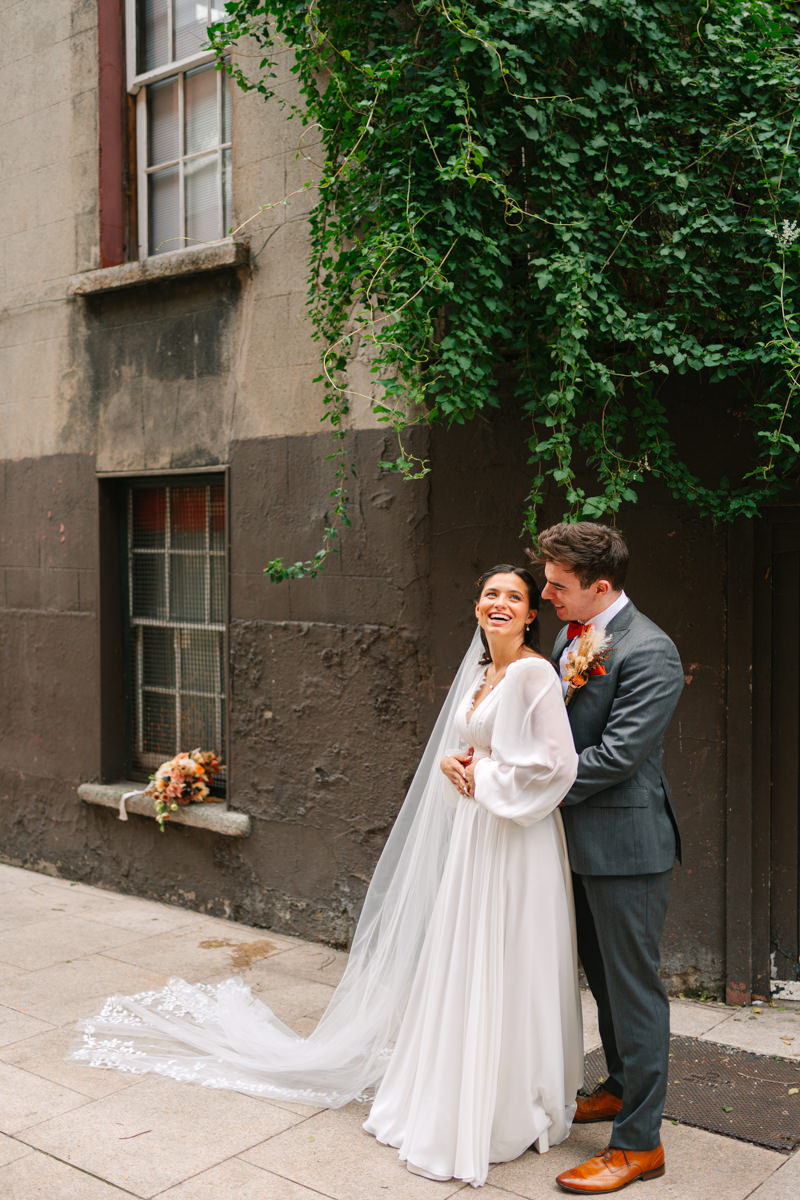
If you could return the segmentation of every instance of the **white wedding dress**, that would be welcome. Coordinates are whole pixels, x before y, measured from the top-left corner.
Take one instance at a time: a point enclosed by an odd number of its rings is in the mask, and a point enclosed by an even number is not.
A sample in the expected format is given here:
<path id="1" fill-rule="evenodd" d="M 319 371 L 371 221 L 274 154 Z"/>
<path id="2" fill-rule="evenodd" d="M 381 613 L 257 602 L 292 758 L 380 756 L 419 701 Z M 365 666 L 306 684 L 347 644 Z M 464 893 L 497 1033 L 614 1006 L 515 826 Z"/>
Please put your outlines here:
<path id="1" fill-rule="evenodd" d="M 511 664 L 500 684 L 471 712 L 472 696 L 465 696 L 456 714 L 456 727 L 464 744 L 474 746 L 475 797 L 459 797 L 448 857 L 419 966 L 394 1051 L 364 1128 L 397 1148 L 411 1170 L 436 1178 L 459 1178 L 477 1185 L 485 1182 L 489 1163 L 515 1159 L 540 1138 L 543 1150 L 567 1137 L 582 1079 L 582 1024 L 577 986 L 570 877 L 558 804 L 573 781 L 577 764 L 559 682 L 549 662 L 531 657 Z"/>
<path id="2" fill-rule="evenodd" d="M 540 1150 L 567 1137 L 582 1076 L 582 1035 L 569 872 L 558 806 L 574 779 L 577 763 L 557 675 L 543 658 L 520 659 L 473 713 L 470 709 L 483 676 L 477 633 L 455 680 L 369 887 L 344 975 L 315 1031 L 306 1039 L 295 1034 L 237 978 L 212 987 L 173 979 L 161 991 L 109 998 L 100 1013 L 80 1023 L 82 1035 L 71 1056 L 90 1065 L 137 1073 L 154 1072 L 179 1080 L 330 1107 L 374 1098 L 365 1129 L 397 1148 L 411 1170 L 436 1178 L 460 1178 L 480 1187 L 492 1162 L 513 1159 L 538 1140 Z M 475 797 L 461 797 L 438 769 L 439 759 L 460 739 L 475 749 Z"/>

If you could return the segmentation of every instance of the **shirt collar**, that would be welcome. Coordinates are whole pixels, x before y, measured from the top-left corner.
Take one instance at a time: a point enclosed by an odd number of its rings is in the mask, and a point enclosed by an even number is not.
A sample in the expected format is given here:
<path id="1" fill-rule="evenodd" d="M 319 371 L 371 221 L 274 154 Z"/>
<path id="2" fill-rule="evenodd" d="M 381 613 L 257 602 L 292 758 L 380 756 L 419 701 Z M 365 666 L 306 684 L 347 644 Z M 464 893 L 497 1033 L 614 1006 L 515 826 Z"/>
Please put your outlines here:
<path id="1" fill-rule="evenodd" d="M 624 607 L 630 601 L 623 589 L 612 605 L 611 605 L 584 623 L 600 629 L 605 628 L 609 623 Z"/>

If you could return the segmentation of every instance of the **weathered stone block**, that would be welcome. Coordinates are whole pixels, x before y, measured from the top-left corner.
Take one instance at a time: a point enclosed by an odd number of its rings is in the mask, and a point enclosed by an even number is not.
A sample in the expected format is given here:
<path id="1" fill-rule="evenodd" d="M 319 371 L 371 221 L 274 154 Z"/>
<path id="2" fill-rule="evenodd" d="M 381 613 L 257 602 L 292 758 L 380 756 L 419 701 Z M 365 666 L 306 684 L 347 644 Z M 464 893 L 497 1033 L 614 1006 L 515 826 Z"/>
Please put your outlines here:
<path id="1" fill-rule="evenodd" d="M 39 609 L 63 612 L 79 610 L 78 575 L 76 571 L 68 570 L 8 567 L 6 571 L 6 603 L 9 608 L 18 609 Z"/>
<path id="2" fill-rule="evenodd" d="M 93 460 L 88 456 L 55 455 L 38 460 L 28 459 L 5 463 L 5 501 L 0 517 L 0 564 L 10 567 L 69 569 L 91 569 L 96 567 L 96 489 Z"/>
<path id="3" fill-rule="evenodd" d="M 3 716 L 3 736 L 0 740 L 0 766 L 4 772 L 40 774 L 64 782 L 72 779 L 78 781 L 95 773 L 98 759 L 99 712 L 97 682 L 97 639 L 94 621 L 85 615 L 6 610 L 0 617 L 5 653 L 4 677 L 12 682 Z"/>

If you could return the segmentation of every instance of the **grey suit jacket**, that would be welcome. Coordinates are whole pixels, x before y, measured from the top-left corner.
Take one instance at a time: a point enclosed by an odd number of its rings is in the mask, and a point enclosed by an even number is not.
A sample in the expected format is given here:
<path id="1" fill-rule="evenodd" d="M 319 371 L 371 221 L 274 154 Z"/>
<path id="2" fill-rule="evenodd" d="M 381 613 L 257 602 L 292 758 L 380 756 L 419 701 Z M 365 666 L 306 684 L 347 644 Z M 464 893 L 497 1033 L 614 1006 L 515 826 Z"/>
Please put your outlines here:
<path id="1" fill-rule="evenodd" d="M 629 602 L 606 627 L 612 643 L 605 663 L 606 675 L 594 675 L 571 697 L 568 714 L 579 759 L 578 776 L 561 809 L 565 827 L 572 869 L 582 875 L 625 875 L 667 871 L 680 854 L 680 837 L 668 785 L 662 770 L 662 740 L 683 687 L 684 675 L 677 649 L 667 635 Z M 556 638 L 552 655 L 556 668 L 567 637 L 565 627 Z"/>

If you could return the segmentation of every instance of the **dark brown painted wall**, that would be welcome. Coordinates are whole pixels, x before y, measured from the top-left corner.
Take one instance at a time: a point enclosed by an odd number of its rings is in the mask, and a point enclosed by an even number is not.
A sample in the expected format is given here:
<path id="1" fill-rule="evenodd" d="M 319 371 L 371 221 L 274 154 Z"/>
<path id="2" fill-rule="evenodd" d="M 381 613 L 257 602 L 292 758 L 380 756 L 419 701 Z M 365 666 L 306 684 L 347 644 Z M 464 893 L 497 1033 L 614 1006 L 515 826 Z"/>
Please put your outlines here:
<path id="1" fill-rule="evenodd" d="M 230 468 L 231 586 L 230 635 L 231 666 L 230 755 L 231 802 L 253 817 L 253 836 L 241 843 L 174 826 L 162 837 L 153 823 L 139 818 L 122 825 L 110 811 L 88 808 L 75 798 L 78 783 L 104 776 L 101 707 L 119 711 L 114 669 L 104 671 L 96 606 L 98 570 L 98 486 L 91 458 L 70 457 L 3 464 L 5 496 L 0 562 L 4 601 L 0 618 L 4 687 L 0 756 L 5 814 L 0 849 L 3 858 L 116 888 L 178 901 L 339 943 L 346 941 L 366 883 L 414 766 L 421 736 L 418 698 L 430 679 L 425 613 L 426 543 L 414 534 L 424 516 L 426 488 L 410 489 L 375 466 L 385 450 L 381 433 L 355 437 L 359 467 L 353 535 L 320 579 L 276 588 L 262 576 L 263 563 L 282 550 L 313 548 L 315 536 L 304 498 L 327 468 L 328 436 L 240 443 L 232 448 Z M 108 506 L 109 481 L 103 481 L 103 506 Z"/>
<path id="2" fill-rule="evenodd" d="M 626 589 L 636 606 L 669 633 L 680 651 L 687 683 L 665 740 L 665 763 L 682 829 L 684 865 L 675 872 L 671 904 L 662 948 L 664 966 L 674 991 L 706 988 L 719 995 L 724 972 L 725 854 L 725 795 L 726 531 L 695 515 L 654 484 L 642 489 L 639 505 L 627 509 L 618 523 L 629 538 L 632 554 Z M 490 424 L 456 429 L 434 435 L 432 453 L 434 469 L 431 502 L 431 586 L 437 692 L 442 693 L 450 667 L 471 631 L 469 615 L 472 582 L 483 569 L 497 561 L 524 561 L 523 544 L 517 539 L 527 488 L 523 424 L 502 418 Z M 550 649 L 559 625 L 544 601 L 541 616 L 543 652 Z M 542 526 L 561 519 L 563 509 L 551 503 L 542 515 Z M 749 728 L 738 733 L 749 739 Z"/>
<path id="3" fill-rule="evenodd" d="M 102 639 L 98 618 L 99 545 L 104 535 L 104 613 L 112 613 L 119 596 L 110 587 L 109 482 L 98 485 L 91 455 L 4 463 L 0 562 L 3 675 L 1 760 L 4 816 L 0 844 L 2 858 L 118 889 L 169 900 L 344 945 L 371 872 L 439 703 L 472 631 L 472 581 L 492 561 L 520 559 L 519 525 L 526 480 L 519 425 L 502 420 L 432 437 L 433 481 L 407 485 L 376 466 L 387 451 L 380 431 L 355 435 L 354 525 L 342 538 L 341 551 L 318 578 L 274 587 L 263 578 L 263 565 L 278 553 L 300 558 L 315 550 L 328 484 L 327 435 L 237 442 L 230 449 L 230 757 L 231 803 L 253 816 L 253 835 L 241 842 L 174 826 L 163 837 L 147 819 L 118 823 L 112 811 L 86 807 L 75 796 L 79 782 L 115 773 L 107 745 L 118 725 L 120 677 L 114 637 Z M 666 742 L 667 766 L 685 835 L 685 865 L 677 873 L 663 957 L 674 986 L 719 989 L 724 969 L 724 537 L 653 488 L 622 522 L 634 548 L 628 593 L 679 644 L 688 683 Z M 545 612 L 542 647 L 549 648 L 556 626 Z"/>

